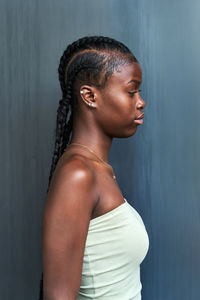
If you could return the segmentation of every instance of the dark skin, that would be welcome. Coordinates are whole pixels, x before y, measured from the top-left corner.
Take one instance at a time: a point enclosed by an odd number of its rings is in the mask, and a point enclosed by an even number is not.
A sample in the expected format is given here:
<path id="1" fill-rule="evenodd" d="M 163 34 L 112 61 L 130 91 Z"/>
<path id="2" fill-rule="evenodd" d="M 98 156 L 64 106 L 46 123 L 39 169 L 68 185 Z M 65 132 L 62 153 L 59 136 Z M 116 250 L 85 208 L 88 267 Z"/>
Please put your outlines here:
<path id="1" fill-rule="evenodd" d="M 44 300 L 76 300 L 80 289 L 83 259 L 86 239 L 90 220 L 104 214 L 109 211 L 115 208 L 124 202 L 123 196 L 117 183 L 112 177 L 112 171 L 106 166 L 92 153 L 80 146 L 71 145 L 64 153 L 59 160 L 53 175 L 47 197 L 43 220 L 43 263 L 44 277 L 43 282 L 44 296 Z M 74 116 L 74 121 L 73 126 L 71 143 L 79 143 L 85 145 L 94 151 L 101 158 L 108 163 L 108 155 L 112 142 L 113 137 L 129 137 L 135 134 L 138 126 L 133 120 L 141 114 L 143 109 L 146 105 L 144 101 L 140 96 L 138 90 L 142 80 L 142 73 L 139 63 L 133 63 L 119 66 L 119 70 L 114 72 L 108 79 L 106 85 L 103 89 L 99 89 L 93 86 L 85 85 L 79 85 L 77 89 L 78 106 Z M 93 102 L 93 107 L 88 105 Z M 82 95 L 79 91 L 83 91 Z"/>

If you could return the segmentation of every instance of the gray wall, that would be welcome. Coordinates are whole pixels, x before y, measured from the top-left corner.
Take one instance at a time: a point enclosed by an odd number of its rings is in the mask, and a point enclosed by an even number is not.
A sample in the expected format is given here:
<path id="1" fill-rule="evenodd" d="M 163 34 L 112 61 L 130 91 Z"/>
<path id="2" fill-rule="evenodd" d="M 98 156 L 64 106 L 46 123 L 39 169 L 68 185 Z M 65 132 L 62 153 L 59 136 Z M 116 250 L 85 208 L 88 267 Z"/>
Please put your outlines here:
<path id="1" fill-rule="evenodd" d="M 57 76 L 57 69 L 60 57 L 67 44 L 84 35 L 103 34 L 119 39 L 130 47 L 140 62 L 143 70 L 142 94 L 146 102 L 144 123 L 133 137 L 126 139 L 114 139 L 110 154 L 110 158 L 123 194 L 142 216 L 149 234 L 150 246 L 148 254 L 141 266 L 143 300 L 196 300 L 200 292 L 200 242 L 199 238 L 200 216 L 200 188 L 199 184 L 200 150 L 199 114 L 200 110 L 199 92 L 200 64 L 199 54 L 200 48 L 199 32 L 200 22 L 200 3 L 196 0 L 170 0 L 166 1 L 154 0 L 64 0 L 57 1 L 49 0 L 37 1 L 25 0 L 1 0 L 1 14 L 0 19 L 1 41 L 0 58 L 1 70 L 0 109 L 1 151 L 0 158 L 1 162 L 0 247 L 0 299 L 11 300 L 38 299 L 40 274 L 42 269 L 41 242 L 42 216 L 54 142 L 53 137 L 58 102 L 61 96 Z"/>

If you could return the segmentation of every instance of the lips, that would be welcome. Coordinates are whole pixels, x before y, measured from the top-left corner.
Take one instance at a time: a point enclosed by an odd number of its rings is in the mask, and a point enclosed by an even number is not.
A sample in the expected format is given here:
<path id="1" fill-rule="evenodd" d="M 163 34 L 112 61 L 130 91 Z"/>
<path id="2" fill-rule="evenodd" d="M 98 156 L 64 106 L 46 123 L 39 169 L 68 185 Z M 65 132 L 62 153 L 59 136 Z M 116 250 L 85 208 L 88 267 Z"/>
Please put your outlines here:
<path id="1" fill-rule="evenodd" d="M 139 124 L 139 125 L 143 124 L 143 120 L 142 120 L 144 117 L 144 113 L 143 113 L 140 115 L 135 119 L 134 118 L 134 123 Z"/>

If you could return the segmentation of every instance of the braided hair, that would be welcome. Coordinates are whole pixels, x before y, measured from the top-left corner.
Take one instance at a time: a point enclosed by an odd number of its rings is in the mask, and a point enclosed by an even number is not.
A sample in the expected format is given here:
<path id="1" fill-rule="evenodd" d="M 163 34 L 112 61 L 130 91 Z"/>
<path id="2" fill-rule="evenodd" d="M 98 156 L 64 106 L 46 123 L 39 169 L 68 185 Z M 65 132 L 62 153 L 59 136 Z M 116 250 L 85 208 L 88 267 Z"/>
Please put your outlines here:
<path id="1" fill-rule="evenodd" d="M 55 144 L 49 178 L 48 189 L 49 189 L 51 179 L 57 163 L 69 143 L 70 135 L 72 131 L 73 119 L 74 111 L 76 110 L 77 100 L 75 91 L 78 82 L 90 84 L 99 88 L 103 88 L 105 85 L 109 76 L 121 65 L 131 62 L 138 62 L 137 60 L 129 48 L 122 43 L 112 38 L 101 36 L 87 36 L 77 40 L 68 46 L 61 57 L 58 70 L 60 86 L 62 91 L 62 98 L 59 102 L 59 106 L 57 110 L 57 114 L 55 138 Z M 42 274 L 40 284 L 40 293 L 39 300 L 43 300 L 43 272 Z M 69 110 L 71 113 L 69 117 L 68 116 Z"/>

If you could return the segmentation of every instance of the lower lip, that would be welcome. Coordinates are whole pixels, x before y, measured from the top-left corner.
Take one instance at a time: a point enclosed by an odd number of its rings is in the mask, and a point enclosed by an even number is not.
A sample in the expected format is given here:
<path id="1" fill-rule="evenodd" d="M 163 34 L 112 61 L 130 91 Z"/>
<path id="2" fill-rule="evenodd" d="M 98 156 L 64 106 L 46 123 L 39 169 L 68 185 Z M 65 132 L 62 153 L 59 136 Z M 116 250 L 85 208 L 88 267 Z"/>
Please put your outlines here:
<path id="1" fill-rule="evenodd" d="M 133 121 L 135 122 L 133 123 L 139 124 L 139 125 L 143 124 L 143 119 L 138 119 Z"/>

